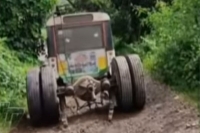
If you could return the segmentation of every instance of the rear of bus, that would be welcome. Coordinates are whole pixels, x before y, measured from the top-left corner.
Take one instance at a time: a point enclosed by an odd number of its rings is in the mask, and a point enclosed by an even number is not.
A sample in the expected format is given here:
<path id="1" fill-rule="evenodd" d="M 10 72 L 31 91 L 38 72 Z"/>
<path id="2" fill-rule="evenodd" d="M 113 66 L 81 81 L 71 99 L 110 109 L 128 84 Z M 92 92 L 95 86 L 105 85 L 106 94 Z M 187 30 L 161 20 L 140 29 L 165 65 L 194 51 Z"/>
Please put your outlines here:
<path id="1" fill-rule="evenodd" d="M 84 75 L 90 75 L 94 77 L 100 77 L 105 75 L 108 71 L 111 60 L 115 55 L 114 48 L 112 42 L 112 34 L 111 29 L 110 20 L 109 16 L 105 13 L 78 13 L 80 14 L 75 14 L 60 16 L 53 18 L 53 17 L 47 22 L 48 42 L 48 53 L 50 64 L 52 65 L 59 77 L 63 77 L 65 80 L 65 82 L 72 82 L 70 81 Z"/>

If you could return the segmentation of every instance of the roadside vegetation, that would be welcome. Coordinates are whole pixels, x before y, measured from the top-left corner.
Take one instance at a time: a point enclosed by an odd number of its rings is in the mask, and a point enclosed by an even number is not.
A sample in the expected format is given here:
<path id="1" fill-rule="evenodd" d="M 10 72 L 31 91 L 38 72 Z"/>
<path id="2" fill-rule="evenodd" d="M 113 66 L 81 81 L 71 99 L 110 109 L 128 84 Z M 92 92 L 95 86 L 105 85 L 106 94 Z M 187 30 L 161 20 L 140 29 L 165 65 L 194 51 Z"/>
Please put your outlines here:
<path id="1" fill-rule="evenodd" d="M 37 65 L 38 64 L 37 57 L 38 53 L 42 50 L 42 41 L 44 41 L 43 31 L 41 29 L 45 26 L 45 22 L 51 13 L 54 6 L 56 2 L 55 0 L 50 0 L 46 1 L 42 0 L 37 1 L 33 0 L 26 0 L 28 1 L 20 0 L 13 1 L 5 0 L 0 2 L 1 15 L 0 16 L 0 133 L 5 132 L 9 130 L 10 126 L 15 126 L 20 120 L 27 109 L 26 106 L 26 86 L 25 82 L 27 70 Z"/>
<path id="2" fill-rule="evenodd" d="M 16 55 L 18 54 L 16 51 L 9 49 L 5 42 L 6 42 L 6 39 L 1 39 L 0 42 L 0 93 L 0 127 L 6 127 L 12 124 L 13 123 L 17 123 L 19 119 L 20 120 L 23 115 L 26 106 L 25 91 L 25 76 L 28 69 L 33 66 L 36 62 L 37 61 L 24 62 L 20 62 Z"/>
<path id="3" fill-rule="evenodd" d="M 198 97 L 199 91 L 198 93 L 200 74 L 199 75 L 200 59 L 200 8 L 200 0 L 178 0 L 174 1 L 170 0 L 161 1 L 153 0 L 148 1 L 144 0 L 129 1 L 125 0 L 88 0 L 84 1 L 78 0 L 59 1 L 53 0 L 41 0 L 37 1 L 33 0 L 19 0 L 15 1 L 5 0 L 0 3 L 1 14 L 0 17 L 0 133 L 1 131 L 2 124 L 8 124 L 14 120 L 19 119 L 25 108 L 26 111 L 26 97 L 25 80 L 27 70 L 37 65 L 37 54 L 41 51 L 45 37 L 43 36 L 44 30 L 40 30 L 44 28 L 47 19 L 51 14 L 56 4 L 66 3 L 69 5 L 67 9 L 67 13 L 86 11 L 102 11 L 107 12 L 111 16 L 116 52 L 119 55 L 131 53 L 136 53 L 140 55 L 146 70 L 156 79 L 171 86 L 174 90 L 183 94 L 188 97 L 197 105 Z M 15 118 L 10 118 L 13 116 L 9 114 L 9 118 L 5 118 L 9 109 L 11 113 L 17 112 Z"/>
<path id="4" fill-rule="evenodd" d="M 157 9 L 151 12 L 148 18 L 148 22 L 150 22 L 152 30 L 150 35 L 144 36 L 137 49 L 141 56 L 142 56 L 145 67 L 152 75 L 161 81 L 172 86 L 176 91 L 183 93 L 191 98 L 195 101 L 197 106 L 198 101 L 200 77 L 199 71 L 200 65 L 200 38 L 200 11 L 197 7 L 200 5 L 200 1 L 196 0 L 192 1 L 186 0 L 176 0 L 170 5 L 162 2 L 157 3 Z"/>

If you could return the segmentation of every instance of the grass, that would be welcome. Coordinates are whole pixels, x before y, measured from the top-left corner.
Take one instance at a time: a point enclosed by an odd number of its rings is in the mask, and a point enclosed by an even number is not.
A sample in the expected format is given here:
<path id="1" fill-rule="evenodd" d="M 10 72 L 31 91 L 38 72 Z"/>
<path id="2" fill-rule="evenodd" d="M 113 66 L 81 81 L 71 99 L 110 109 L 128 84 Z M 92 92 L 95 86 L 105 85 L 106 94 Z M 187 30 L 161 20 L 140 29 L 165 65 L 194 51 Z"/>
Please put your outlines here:
<path id="1" fill-rule="evenodd" d="M 0 133 L 7 133 L 11 130 L 7 127 L 5 127 L 1 128 L 0 126 Z"/>
<path id="2" fill-rule="evenodd" d="M 0 91 L 0 133 L 8 133 L 11 127 L 11 126 L 15 126 L 18 122 L 23 114 L 23 112 L 27 110 L 26 92 L 25 85 L 25 80 L 27 72 L 30 68 L 36 66 L 34 65 L 38 65 L 38 62 L 34 59 L 28 57 L 24 57 L 26 58 L 24 62 L 20 62 L 20 60 L 16 57 L 20 54 L 16 51 L 12 50 L 8 48 L 5 42 L 6 42 L 6 38 L 0 38 Z M 44 28 L 41 30 L 43 38 L 46 38 L 47 34 L 45 29 Z"/>
<path id="3" fill-rule="evenodd" d="M 23 111 L 27 108 L 26 101 L 26 95 L 25 82 L 26 74 L 29 68 L 34 66 L 36 61 L 32 59 L 29 60 L 29 62 L 21 63 L 17 57 L 18 52 L 9 49 L 6 45 L 5 40 L 7 39 L 0 39 L 0 91 L 0 133 L 5 133 L 9 131 L 10 127 L 13 123 L 16 124 L 18 120 L 23 115 Z M 33 62 L 30 61 L 33 60 Z"/>
<path id="4" fill-rule="evenodd" d="M 191 105 L 196 108 L 200 111 L 200 92 L 199 88 L 183 88 L 182 86 L 178 86 L 176 87 L 172 85 L 171 84 L 172 91 L 174 91 L 176 93 Z M 143 60 L 143 64 L 146 72 L 149 73 L 151 72 L 154 66 L 153 63 L 154 59 L 152 58 L 148 58 L 150 57 L 146 58 Z M 155 75 L 151 74 L 154 78 L 155 77 L 156 80 L 158 80 L 161 78 L 156 78 Z"/>
<path id="5" fill-rule="evenodd" d="M 174 89 L 174 91 L 178 93 L 182 98 L 183 96 L 183 100 L 184 98 L 188 103 L 196 108 L 200 111 L 199 102 L 199 89 L 197 88 L 195 89 L 183 89 L 179 90 L 181 89 L 178 90 Z"/>

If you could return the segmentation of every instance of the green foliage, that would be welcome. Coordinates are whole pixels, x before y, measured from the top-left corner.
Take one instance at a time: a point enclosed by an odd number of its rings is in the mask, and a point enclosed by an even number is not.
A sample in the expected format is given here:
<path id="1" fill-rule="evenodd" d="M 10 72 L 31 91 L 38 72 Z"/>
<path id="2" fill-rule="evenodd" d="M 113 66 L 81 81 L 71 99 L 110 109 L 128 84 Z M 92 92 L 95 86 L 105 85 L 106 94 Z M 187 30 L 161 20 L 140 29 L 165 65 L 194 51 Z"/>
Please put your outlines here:
<path id="1" fill-rule="evenodd" d="M 200 6 L 200 1 L 196 0 L 191 1 L 189 0 L 177 0 L 170 6 L 162 2 L 158 3 L 157 4 L 158 11 L 153 11 L 149 17 L 149 21 L 153 28 L 152 33 L 144 38 L 141 44 L 140 48 L 146 47 L 148 50 L 144 53 L 140 54 L 145 57 L 145 61 L 148 62 L 148 66 L 152 73 L 157 76 L 165 82 L 172 85 L 177 86 L 184 88 L 197 88 L 199 84 L 200 74 L 199 76 L 200 56 L 200 42 L 199 38 L 200 34 L 200 22 L 199 16 L 200 11 L 198 7 Z"/>
<path id="2" fill-rule="evenodd" d="M 19 119 L 23 113 L 22 112 L 26 106 L 26 102 L 25 95 L 26 97 L 25 82 L 26 74 L 28 69 L 32 66 L 37 63 L 36 59 L 39 52 L 41 52 L 43 45 L 43 40 L 46 38 L 44 30 L 41 30 L 45 25 L 46 20 L 49 16 L 56 2 L 56 0 L 4 0 L 0 2 L 1 15 L 0 16 L 0 38 L 6 37 L 6 39 L 0 39 L 0 101 L 0 128 L 6 126 L 1 124 L 10 124 Z M 7 106 L 2 106 L 4 104 Z M 0 132 L 2 132 L 1 128 Z"/>
<path id="3" fill-rule="evenodd" d="M 24 59 L 27 59 L 25 58 L 28 54 L 29 55 L 36 57 L 37 53 L 41 51 L 40 50 L 42 45 L 41 41 L 43 40 L 41 33 L 41 29 L 44 25 L 47 17 L 51 11 L 56 2 L 56 0 L 41 0 L 37 1 L 33 0 L 4 0 L 0 2 L 1 15 L 0 16 L 0 37 L 7 37 L 7 39 L 9 47 L 22 52 L 19 56 Z"/>
<path id="4" fill-rule="evenodd" d="M 21 117 L 22 113 L 21 113 L 24 109 L 25 106 L 26 108 L 26 92 L 25 81 L 27 70 L 37 62 L 35 61 L 32 63 L 24 63 L 20 62 L 16 55 L 17 55 L 17 52 L 9 49 L 6 44 L 6 39 L 0 39 L 0 89 L 0 121 L 4 123 L 10 124 L 14 122 L 16 119 L 19 120 L 18 118 Z M 2 125 L 1 124 L 0 122 L 0 128 Z"/>

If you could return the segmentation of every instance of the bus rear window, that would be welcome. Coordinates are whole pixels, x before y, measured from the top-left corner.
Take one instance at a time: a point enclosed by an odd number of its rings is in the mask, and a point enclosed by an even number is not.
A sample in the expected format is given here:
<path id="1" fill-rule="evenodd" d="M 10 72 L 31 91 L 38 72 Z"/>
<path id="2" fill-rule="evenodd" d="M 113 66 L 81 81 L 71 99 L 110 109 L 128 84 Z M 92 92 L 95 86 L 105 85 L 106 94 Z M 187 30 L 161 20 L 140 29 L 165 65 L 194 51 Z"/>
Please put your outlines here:
<path id="1" fill-rule="evenodd" d="M 102 32 L 101 25 L 94 25 L 92 26 L 76 27 L 70 28 L 60 29 L 57 31 L 58 37 L 58 47 L 59 53 L 69 53 L 75 51 L 82 50 L 86 50 L 98 48 L 102 48 L 103 46 Z"/>

